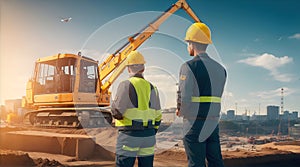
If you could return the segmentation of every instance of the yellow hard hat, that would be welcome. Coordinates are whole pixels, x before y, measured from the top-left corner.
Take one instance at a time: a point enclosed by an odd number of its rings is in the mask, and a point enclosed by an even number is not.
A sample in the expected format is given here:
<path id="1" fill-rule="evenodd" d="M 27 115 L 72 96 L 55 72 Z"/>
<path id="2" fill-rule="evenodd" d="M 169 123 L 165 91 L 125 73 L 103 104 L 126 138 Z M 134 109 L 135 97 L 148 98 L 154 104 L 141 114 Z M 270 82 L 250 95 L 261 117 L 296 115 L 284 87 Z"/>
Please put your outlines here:
<path id="1" fill-rule="evenodd" d="M 135 50 L 136 51 L 132 51 L 128 56 L 126 60 L 127 61 L 126 65 L 142 64 L 145 64 L 146 63 L 142 54 Z"/>
<path id="2" fill-rule="evenodd" d="M 190 41 L 205 44 L 211 44 L 212 42 L 211 37 L 211 33 L 209 28 L 206 24 L 198 22 L 193 24 L 187 29 L 185 40 L 188 41 Z"/>

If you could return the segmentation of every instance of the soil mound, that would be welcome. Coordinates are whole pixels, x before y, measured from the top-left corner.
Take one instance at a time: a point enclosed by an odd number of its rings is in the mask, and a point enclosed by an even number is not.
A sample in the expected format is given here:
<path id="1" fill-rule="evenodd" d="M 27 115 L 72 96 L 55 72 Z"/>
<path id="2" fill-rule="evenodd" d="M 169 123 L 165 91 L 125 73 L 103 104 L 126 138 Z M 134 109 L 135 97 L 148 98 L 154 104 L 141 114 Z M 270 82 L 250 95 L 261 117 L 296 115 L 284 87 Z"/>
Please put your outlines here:
<path id="1" fill-rule="evenodd" d="M 28 154 L 20 151 L 2 150 L 0 150 L 0 166 L 7 167 L 5 166 L 14 167 L 32 166 L 36 166 L 35 165 L 34 161 L 30 158 Z"/>
<path id="2" fill-rule="evenodd" d="M 58 162 L 59 161 L 51 160 L 50 162 L 50 160 L 46 158 L 46 159 L 39 158 L 35 160 L 34 161 L 37 167 L 65 167 L 65 166 Z"/>

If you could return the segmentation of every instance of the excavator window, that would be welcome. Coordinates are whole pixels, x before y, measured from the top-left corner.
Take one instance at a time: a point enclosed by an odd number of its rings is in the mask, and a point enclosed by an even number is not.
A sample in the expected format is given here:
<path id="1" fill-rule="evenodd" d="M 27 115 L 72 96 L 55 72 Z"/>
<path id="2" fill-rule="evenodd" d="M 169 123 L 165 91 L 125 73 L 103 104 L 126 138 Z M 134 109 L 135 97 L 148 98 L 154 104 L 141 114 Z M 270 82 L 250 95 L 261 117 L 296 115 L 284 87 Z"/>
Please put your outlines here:
<path id="1" fill-rule="evenodd" d="M 52 60 L 47 62 L 37 63 L 36 67 L 37 71 L 35 90 L 36 94 L 44 94 L 61 93 L 65 93 L 72 92 L 74 88 L 75 78 L 75 66 L 76 60 L 71 58 L 64 58 L 62 59 Z"/>
<path id="2" fill-rule="evenodd" d="M 81 60 L 80 65 L 80 77 L 79 92 L 95 93 L 96 92 L 96 88 L 98 79 L 97 64 L 89 61 L 83 60 Z"/>

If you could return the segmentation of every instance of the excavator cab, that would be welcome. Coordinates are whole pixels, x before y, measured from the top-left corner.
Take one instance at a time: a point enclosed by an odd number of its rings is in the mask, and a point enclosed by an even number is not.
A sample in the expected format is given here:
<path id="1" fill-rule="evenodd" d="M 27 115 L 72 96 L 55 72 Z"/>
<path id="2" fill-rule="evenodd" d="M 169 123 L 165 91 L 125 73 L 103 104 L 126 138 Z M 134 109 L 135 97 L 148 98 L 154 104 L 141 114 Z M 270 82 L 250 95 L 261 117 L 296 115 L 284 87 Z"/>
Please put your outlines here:
<path id="1" fill-rule="evenodd" d="M 35 71 L 32 79 L 28 81 L 25 100 L 26 105 L 35 105 L 32 107 L 47 106 L 66 106 L 85 105 L 85 106 L 93 104 L 93 105 L 97 105 L 97 101 L 100 96 L 98 91 L 100 82 L 99 81 L 98 62 L 90 58 L 78 55 L 70 54 L 60 54 L 52 56 L 38 59 L 35 65 Z"/>
<path id="2" fill-rule="evenodd" d="M 55 59 L 47 61 L 37 62 L 35 68 L 36 73 L 34 79 L 35 84 L 34 91 L 36 95 L 42 94 L 65 93 L 73 93 L 76 80 L 76 76 L 79 77 L 79 92 L 94 93 L 96 92 L 96 88 L 98 79 L 97 62 L 89 60 L 81 59 L 80 62 L 80 67 L 79 67 L 78 59 L 74 57 L 65 57 L 63 58 Z M 76 75 L 76 69 L 79 69 L 79 74 L 81 75 Z"/>

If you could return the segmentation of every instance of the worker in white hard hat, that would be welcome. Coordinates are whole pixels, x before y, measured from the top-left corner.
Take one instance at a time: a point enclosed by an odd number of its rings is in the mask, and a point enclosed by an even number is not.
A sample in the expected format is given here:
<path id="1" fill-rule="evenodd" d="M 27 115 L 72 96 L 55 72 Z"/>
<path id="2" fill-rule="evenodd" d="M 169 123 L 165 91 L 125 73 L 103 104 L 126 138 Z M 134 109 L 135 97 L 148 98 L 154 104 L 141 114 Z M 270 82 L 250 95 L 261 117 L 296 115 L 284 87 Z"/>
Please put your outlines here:
<path id="1" fill-rule="evenodd" d="M 126 62 L 130 78 L 120 83 L 117 90 L 115 99 L 112 104 L 112 110 L 113 116 L 116 120 L 115 125 L 119 130 L 116 148 L 116 167 L 133 167 L 137 157 L 138 159 L 138 167 L 152 167 L 154 158 L 154 147 L 156 142 L 155 137 L 160 124 L 162 115 L 161 110 L 160 101 L 157 89 L 153 84 L 146 80 L 143 76 L 145 60 L 141 53 L 137 51 L 133 51 L 127 56 Z"/>
<path id="2" fill-rule="evenodd" d="M 176 116 L 183 116 L 184 136 L 183 141 L 188 160 L 188 167 L 205 167 L 206 165 L 205 160 L 207 160 L 209 167 L 224 167 L 221 152 L 219 136 L 219 128 L 218 123 L 220 115 L 221 103 L 221 97 L 223 93 L 224 87 L 226 81 L 227 75 L 225 68 L 210 57 L 206 51 L 208 45 L 212 43 L 210 30 L 206 24 L 198 22 L 191 25 L 187 30 L 185 40 L 187 43 L 187 49 L 189 53 L 193 58 L 182 65 L 180 70 L 178 92 Z"/>

